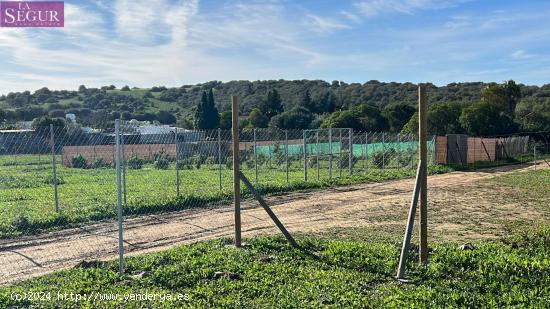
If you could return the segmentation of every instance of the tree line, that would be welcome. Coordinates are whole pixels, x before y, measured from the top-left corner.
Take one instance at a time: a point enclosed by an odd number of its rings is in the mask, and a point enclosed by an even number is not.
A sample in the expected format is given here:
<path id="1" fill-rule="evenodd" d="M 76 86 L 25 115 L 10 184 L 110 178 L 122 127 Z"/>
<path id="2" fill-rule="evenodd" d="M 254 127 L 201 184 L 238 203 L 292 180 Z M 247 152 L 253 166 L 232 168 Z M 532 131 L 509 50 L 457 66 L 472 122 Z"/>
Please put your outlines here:
<path id="1" fill-rule="evenodd" d="M 96 88 L 79 87 L 77 91 L 52 91 L 47 88 L 42 88 L 34 92 L 25 91 L 0 96 L 0 120 L 5 126 L 18 120 L 32 120 L 40 117 L 61 118 L 67 113 L 74 113 L 80 123 L 94 127 L 111 127 L 114 119 L 135 119 L 176 125 L 191 129 L 229 128 L 231 124 L 230 95 L 237 95 L 240 100 L 240 114 L 248 116 L 240 122 L 242 127 L 297 129 L 328 127 L 350 127 L 357 130 L 403 132 L 414 132 L 416 117 L 416 96 L 417 86 L 411 83 L 386 83 L 371 81 L 363 84 L 353 83 L 300 80 L 296 81 L 235 81 L 224 83 L 216 81 L 200 84 L 171 88 L 156 86 L 149 89 L 139 89 L 126 86 L 118 89 L 113 85 Z M 548 131 L 550 122 L 550 85 L 538 86 L 519 85 L 511 80 L 501 84 L 469 83 L 455 83 L 440 87 L 426 84 L 429 96 L 429 134 L 467 133 L 474 135 L 490 135 L 505 134 L 523 131 Z"/>

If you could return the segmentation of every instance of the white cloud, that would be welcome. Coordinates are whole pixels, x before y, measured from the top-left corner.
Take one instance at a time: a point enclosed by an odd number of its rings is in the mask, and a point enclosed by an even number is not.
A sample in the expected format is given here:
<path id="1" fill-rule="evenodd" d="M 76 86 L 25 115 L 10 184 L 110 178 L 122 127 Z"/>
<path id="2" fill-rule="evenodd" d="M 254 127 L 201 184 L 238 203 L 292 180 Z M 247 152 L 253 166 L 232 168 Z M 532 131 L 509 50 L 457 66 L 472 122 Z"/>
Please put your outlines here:
<path id="1" fill-rule="evenodd" d="M 159 84 L 172 86 L 209 80 L 300 77 L 304 67 L 310 67 L 324 60 L 325 56 L 304 42 L 309 33 L 304 31 L 299 19 L 291 24 L 285 14 L 285 7 L 278 3 L 232 3 L 213 12 L 201 15 L 198 0 L 154 2 L 155 9 L 141 16 L 152 4 L 142 0 L 130 3 L 126 0 L 118 0 L 111 3 L 98 2 L 107 9 L 104 13 L 93 4 L 89 6 L 66 4 L 66 28 L 46 29 L 17 28 L 0 30 L 0 54 L 3 64 L 10 63 L 10 67 L 3 66 L 4 72 L 0 77 L 0 93 L 11 91 L 32 90 L 45 86 L 55 89 L 75 89 L 80 83 L 93 87 L 111 84 L 143 87 Z M 109 22 L 109 10 L 115 10 L 116 19 L 113 24 Z M 339 26 L 332 24 L 323 24 L 325 28 Z"/>
<path id="2" fill-rule="evenodd" d="M 350 26 L 332 19 L 311 14 L 306 14 L 304 20 L 304 24 L 310 29 L 314 32 L 322 34 L 326 34 L 338 30 L 345 29 L 349 29 Z"/>
<path id="3" fill-rule="evenodd" d="M 11 63 L 10 70 L 11 76 L 3 75 L 0 79 L 1 86 L 13 85 L 8 89 L 0 89 L 0 92 L 38 88 L 44 86 L 54 88 L 76 88 L 81 82 L 93 86 L 115 83 L 145 86 L 158 82 L 169 84 L 178 84 L 183 80 L 189 60 L 186 55 L 192 54 L 185 49 L 189 19 L 197 13 L 198 1 L 190 0 L 171 4 L 167 2 L 155 3 L 162 6 L 162 10 L 155 10 L 146 17 L 144 24 L 140 25 L 139 16 L 144 10 L 137 8 L 133 8 L 121 14 L 114 29 L 104 20 L 103 16 L 87 7 L 67 4 L 65 9 L 66 17 L 65 28 L 55 29 L 7 28 L 0 32 L 0 46 L 5 47 L 4 52 Z M 127 9 L 128 3 L 124 0 L 112 5 L 119 10 Z M 165 39 L 158 42 L 156 34 L 161 29 L 165 35 Z M 134 3 L 135 6 L 150 7 L 149 3 Z M 19 83 L 14 83 L 15 78 Z"/>
<path id="4" fill-rule="evenodd" d="M 448 29 L 455 30 L 462 28 L 466 28 L 472 26 L 473 22 L 471 18 L 468 16 L 453 16 L 449 21 L 445 22 L 444 27 Z"/>
<path id="5" fill-rule="evenodd" d="M 285 14 L 285 7 L 277 3 L 246 3 L 238 2 L 237 4 L 225 7 L 216 14 L 210 14 L 206 16 L 196 16 L 190 28 L 190 41 L 193 48 L 199 49 L 205 53 L 222 53 L 227 51 L 226 57 L 242 58 L 247 60 L 243 66 L 248 68 L 253 64 L 247 57 L 252 53 L 261 61 L 276 61 L 278 66 L 284 66 L 283 60 L 290 62 L 314 63 L 318 62 L 324 57 L 322 53 L 308 46 L 305 42 L 310 33 L 303 30 L 301 23 L 291 21 Z"/>
<path id="6" fill-rule="evenodd" d="M 358 15 L 348 11 L 344 10 L 339 13 L 347 19 L 355 23 L 360 23 L 361 21 L 361 17 L 358 16 Z"/>
<path id="7" fill-rule="evenodd" d="M 118 0 L 114 6 L 115 25 L 117 33 L 123 38 L 130 40 L 136 43 L 149 43 L 164 35 L 166 32 L 183 30 L 180 26 L 186 24 L 187 18 L 196 13 L 195 10 L 198 3 L 195 1 L 177 1 L 175 5 L 166 0 L 161 0 L 153 2 L 149 0 Z M 180 35 L 186 33 L 180 31 Z"/>
<path id="8" fill-rule="evenodd" d="M 441 22 L 441 16 L 427 24 L 390 23 L 379 28 L 374 22 L 363 23 L 361 19 L 386 13 L 412 14 L 418 11 L 453 5 L 457 1 L 441 1 L 415 0 L 361 1 L 371 5 L 362 13 L 337 9 L 334 16 L 319 16 L 306 9 L 298 9 L 287 1 L 247 1 L 233 0 L 210 6 L 199 6 L 199 0 L 182 0 L 136 1 L 131 3 L 126 0 L 92 0 L 88 5 L 66 3 L 66 27 L 57 29 L 3 28 L 0 32 L 0 55 L 2 70 L 0 77 L 0 93 L 29 89 L 33 90 L 45 86 L 54 89 L 76 89 L 80 83 L 93 87 L 112 84 L 144 87 L 154 85 L 174 86 L 211 80 L 301 78 L 358 81 L 372 79 L 406 81 L 457 81 L 466 79 L 503 80 L 516 71 L 520 77 L 528 77 L 531 71 L 538 80 L 545 79 L 540 67 L 550 66 L 550 57 L 545 54 L 546 39 L 550 34 L 548 10 L 483 11 L 453 16 Z M 152 6 L 158 9 L 148 12 L 142 23 L 138 15 Z M 355 31 L 347 31 L 343 37 L 338 31 L 353 26 Z M 133 5 L 141 7 L 125 9 Z"/>
<path id="9" fill-rule="evenodd" d="M 534 58 L 536 56 L 534 55 L 529 53 L 525 50 L 524 49 L 520 49 L 515 51 L 511 54 L 511 56 L 512 58 L 521 60 Z"/>
<path id="10" fill-rule="evenodd" d="M 355 4 L 359 11 L 367 16 L 372 17 L 385 13 L 396 12 L 406 14 L 411 14 L 419 10 L 427 10 L 447 8 L 463 2 L 467 2 L 469 0 L 364 0 Z"/>

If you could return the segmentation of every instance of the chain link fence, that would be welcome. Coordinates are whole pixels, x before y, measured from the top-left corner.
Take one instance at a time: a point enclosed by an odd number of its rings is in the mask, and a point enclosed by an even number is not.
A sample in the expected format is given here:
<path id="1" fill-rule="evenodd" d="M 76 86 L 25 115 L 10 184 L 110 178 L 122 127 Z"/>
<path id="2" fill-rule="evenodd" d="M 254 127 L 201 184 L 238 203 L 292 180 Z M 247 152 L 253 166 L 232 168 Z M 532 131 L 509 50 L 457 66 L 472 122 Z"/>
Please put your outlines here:
<path id="1" fill-rule="evenodd" d="M 126 237 L 122 244 L 125 252 L 158 250 L 189 239 L 227 236 L 233 222 L 231 209 L 223 206 L 231 203 L 233 191 L 231 132 L 224 130 L 193 130 L 157 125 L 144 125 L 134 121 L 120 121 L 118 139 L 120 155 L 120 182 L 121 204 L 118 208 L 117 168 L 117 135 L 114 127 L 100 131 L 85 131 L 76 127 L 47 127 L 30 130 L 0 131 L 0 260 L 0 274 L 10 276 L 14 263 L 27 263 L 28 268 L 48 272 L 24 252 L 12 253 L 23 243 L 49 243 L 52 236 L 65 239 L 71 243 L 71 247 L 58 247 L 54 241 L 48 251 L 42 252 L 41 259 L 53 264 L 62 263 L 59 257 L 85 260 L 97 257 L 99 252 L 117 254 L 116 239 L 120 230 L 116 220 L 120 208 Z M 311 130 L 241 129 L 239 139 L 239 154 L 242 172 L 261 194 L 279 193 L 334 185 L 370 174 L 380 175 L 403 172 L 413 174 L 418 157 L 417 136 L 379 132 L 358 132 L 344 127 Z M 549 148 L 511 147 L 519 143 L 512 139 L 508 148 L 522 155 L 537 154 L 540 160 Z M 437 164 L 436 137 L 428 141 L 429 165 Z M 248 217 L 244 216 L 242 224 L 262 229 L 262 217 Z M 209 214 L 216 214 L 217 221 L 200 221 Z M 243 198 L 251 200 L 251 193 L 243 187 Z M 243 209 L 257 207 L 250 202 L 245 202 Z M 312 218 L 322 214 L 308 214 L 299 215 Z M 161 228 L 155 228 L 159 222 L 163 223 Z"/>

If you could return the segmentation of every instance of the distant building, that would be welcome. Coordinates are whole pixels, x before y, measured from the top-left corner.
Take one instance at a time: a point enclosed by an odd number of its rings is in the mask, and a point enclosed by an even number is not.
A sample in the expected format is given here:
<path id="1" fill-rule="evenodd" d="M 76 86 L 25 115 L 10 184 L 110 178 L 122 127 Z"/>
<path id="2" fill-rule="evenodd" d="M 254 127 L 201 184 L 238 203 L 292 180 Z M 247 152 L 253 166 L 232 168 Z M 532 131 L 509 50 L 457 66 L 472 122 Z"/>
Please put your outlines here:
<path id="1" fill-rule="evenodd" d="M 83 133 L 88 134 L 97 133 L 101 133 L 101 130 L 99 129 L 95 129 L 91 127 L 85 126 L 84 126 L 79 129 L 81 129 Z"/>
<path id="2" fill-rule="evenodd" d="M 76 123 L 76 115 L 73 113 L 67 113 L 65 116 L 66 119 L 71 121 L 72 123 Z"/>
<path id="3" fill-rule="evenodd" d="M 29 154 L 44 153 L 49 150 L 49 139 L 45 136 L 38 134 L 35 130 L 25 129 L 20 129 L 18 130 L 0 130 L 0 154 Z"/>
<path id="4" fill-rule="evenodd" d="M 24 130 L 28 130 L 32 129 L 32 121 L 19 121 L 14 125 L 19 129 Z"/>
<path id="5" fill-rule="evenodd" d="M 204 133 L 200 132 L 182 129 L 179 129 L 166 125 L 155 124 L 148 121 L 140 121 L 133 119 L 122 123 L 121 128 L 125 136 L 127 136 L 126 140 L 132 143 L 155 144 L 159 144 L 174 143 L 175 133 L 177 129 L 179 142 L 194 142 L 199 140 L 204 137 Z"/>

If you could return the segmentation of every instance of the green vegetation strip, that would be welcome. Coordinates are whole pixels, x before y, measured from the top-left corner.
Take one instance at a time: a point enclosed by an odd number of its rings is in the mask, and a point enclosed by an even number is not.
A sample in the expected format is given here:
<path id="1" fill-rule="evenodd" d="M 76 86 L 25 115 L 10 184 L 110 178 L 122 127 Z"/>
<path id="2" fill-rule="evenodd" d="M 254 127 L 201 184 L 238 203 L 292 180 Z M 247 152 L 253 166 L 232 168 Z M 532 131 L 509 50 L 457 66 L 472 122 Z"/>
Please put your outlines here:
<path id="1" fill-rule="evenodd" d="M 0 239 L 41 233 L 49 230 L 70 227 L 82 223 L 116 218 L 116 198 L 115 173 L 114 169 L 84 169 L 61 167 L 58 170 L 60 205 L 60 213 L 55 212 L 53 206 L 53 191 L 49 168 L 2 166 L 0 170 L 4 172 L 6 180 L 0 187 L 0 215 L 5 219 L 0 222 Z M 181 194 L 178 198 L 175 193 L 175 171 L 173 165 L 167 170 L 158 170 L 149 164 L 138 170 L 127 170 L 127 181 L 128 201 L 124 211 L 125 215 L 137 215 L 211 206 L 217 204 L 230 202 L 232 195 L 232 185 L 231 170 L 224 168 L 222 175 L 223 189 L 219 190 L 217 167 L 204 165 L 197 169 L 188 169 L 180 170 Z M 268 169 L 264 167 L 260 170 L 260 181 L 257 188 L 262 194 L 282 194 L 295 191 L 310 190 L 335 186 L 409 178 L 414 176 L 415 170 L 407 168 L 395 169 L 385 169 L 371 168 L 367 171 L 359 170 L 352 176 L 347 176 L 346 170 L 340 178 L 335 167 L 332 180 L 328 179 L 328 171 L 323 168 L 319 182 L 315 179 L 314 170 L 310 171 L 310 181 L 304 183 L 302 170 L 292 166 L 289 177 L 290 181 L 286 183 L 286 173 L 280 169 Z M 429 170 L 432 174 L 448 172 L 453 170 L 443 166 L 432 166 Z M 254 180 L 254 169 L 244 168 L 244 172 L 249 179 Z M 244 190 L 244 197 L 250 197 L 249 191 Z"/>
<path id="2" fill-rule="evenodd" d="M 98 308 L 121 308 L 235 307 L 254 308 L 292 307 L 309 308 L 329 307 L 368 308 L 390 307 L 401 308 L 448 308 L 509 307 L 542 308 L 548 305 L 550 293 L 550 225 L 496 242 L 474 243 L 474 250 L 462 250 L 457 244 L 437 244 L 431 250 L 430 263 L 424 267 L 418 265 L 413 251 L 407 271 L 412 282 L 404 284 L 394 280 L 399 248 L 398 243 L 331 240 L 303 237 L 298 239 L 302 249 L 294 249 L 287 245 L 282 237 L 266 237 L 251 239 L 247 248 L 238 250 L 229 245 L 228 240 L 215 240 L 183 246 L 163 252 L 126 259 L 126 275 L 118 276 L 116 262 L 85 263 L 78 267 L 0 289 L 0 307 L 67 308 L 79 307 Z M 132 300 L 128 298 L 146 295 L 156 295 L 154 300 Z M 100 297 L 95 300 L 70 298 L 71 293 L 80 297 Z M 30 295 L 33 300 L 21 299 Z M 107 297 L 118 299 L 103 300 Z"/>

